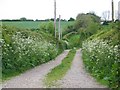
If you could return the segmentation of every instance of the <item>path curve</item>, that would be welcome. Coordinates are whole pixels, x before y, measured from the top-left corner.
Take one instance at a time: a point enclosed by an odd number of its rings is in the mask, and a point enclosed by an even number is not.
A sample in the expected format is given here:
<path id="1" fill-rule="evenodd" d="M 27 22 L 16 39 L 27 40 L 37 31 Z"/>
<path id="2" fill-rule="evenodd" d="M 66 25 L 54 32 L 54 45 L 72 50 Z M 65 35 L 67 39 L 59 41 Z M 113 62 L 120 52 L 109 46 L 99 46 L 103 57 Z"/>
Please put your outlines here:
<path id="1" fill-rule="evenodd" d="M 71 68 L 67 73 L 63 79 L 57 82 L 61 85 L 58 87 L 65 88 L 105 88 L 105 86 L 103 86 L 96 82 L 94 78 L 92 77 L 85 71 L 81 56 L 82 54 L 81 55 L 81 50 L 77 50 L 73 61 L 72 64 Z"/>
<path id="2" fill-rule="evenodd" d="M 20 75 L 15 77 L 8 81 L 4 83 L 3 83 L 2 87 L 5 88 L 42 88 L 44 87 L 43 80 L 46 74 L 50 72 L 51 68 L 52 69 L 61 63 L 61 62 L 67 55 L 69 51 L 70 50 L 65 50 L 64 52 L 57 57 L 56 58 L 56 59 L 45 64 L 43 64 L 32 69 L 33 70 L 28 70 L 28 71 Z"/>

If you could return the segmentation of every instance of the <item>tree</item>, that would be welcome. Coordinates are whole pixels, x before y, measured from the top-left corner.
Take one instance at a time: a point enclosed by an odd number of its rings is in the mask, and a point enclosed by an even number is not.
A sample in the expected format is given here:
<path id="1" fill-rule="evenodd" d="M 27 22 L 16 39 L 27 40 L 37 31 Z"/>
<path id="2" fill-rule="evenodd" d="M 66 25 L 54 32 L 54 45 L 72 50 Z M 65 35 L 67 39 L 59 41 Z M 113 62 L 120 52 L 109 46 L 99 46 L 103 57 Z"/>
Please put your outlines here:
<path id="1" fill-rule="evenodd" d="M 59 21 L 59 18 L 57 18 L 56 21 Z"/>
<path id="2" fill-rule="evenodd" d="M 106 21 L 110 19 L 110 11 L 104 11 L 102 14 L 102 18 Z"/>
<path id="3" fill-rule="evenodd" d="M 25 21 L 28 20 L 24 17 L 20 18 L 21 21 Z"/>
<path id="4" fill-rule="evenodd" d="M 54 21 L 54 18 L 51 18 L 50 21 Z"/>
<path id="5" fill-rule="evenodd" d="M 61 21 L 68 21 L 65 19 L 61 19 Z"/>
<path id="6" fill-rule="evenodd" d="M 68 21 L 75 21 L 75 19 L 71 17 L 70 18 Z"/>
<path id="7" fill-rule="evenodd" d="M 100 21 L 100 17 L 94 14 L 88 13 L 87 14 L 81 13 L 83 14 L 78 14 L 78 17 L 77 15 L 74 27 L 76 31 L 77 30 L 78 33 L 79 31 L 80 37 L 81 42 L 89 37 L 97 32 L 97 30 L 99 30 Z"/>
<path id="8" fill-rule="evenodd" d="M 94 14 L 86 13 L 88 14 L 80 13 L 82 14 L 78 14 L 78 16 L 76 18 L 75 25 L 75 29 L 79 30 L 77 29 L 81 28 L 87 28 L 90 24 L 95 23 L 100 23 L 100 17 Z"/>

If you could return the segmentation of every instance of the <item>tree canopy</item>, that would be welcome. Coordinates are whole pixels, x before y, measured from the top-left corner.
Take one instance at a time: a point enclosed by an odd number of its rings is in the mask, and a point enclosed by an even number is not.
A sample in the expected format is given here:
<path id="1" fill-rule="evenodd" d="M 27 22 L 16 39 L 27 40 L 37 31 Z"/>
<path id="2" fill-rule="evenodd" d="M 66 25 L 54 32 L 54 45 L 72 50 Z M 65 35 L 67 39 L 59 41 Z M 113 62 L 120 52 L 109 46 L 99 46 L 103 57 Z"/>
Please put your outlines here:
<path id="1" fill-rule="evenodd" d="M 98 29 L 99 31 L 100 21 L 100 17 L 99 17 L 96 15 L 92 13 L 89 13 L 85 14 L 78 14 L 77 18 L 76 16 L 75 29 L 80 33 L 80 37 L 81 41 L 85 40 L 86 39 L 90 36 L 96 33 L 97 31 Z"/>

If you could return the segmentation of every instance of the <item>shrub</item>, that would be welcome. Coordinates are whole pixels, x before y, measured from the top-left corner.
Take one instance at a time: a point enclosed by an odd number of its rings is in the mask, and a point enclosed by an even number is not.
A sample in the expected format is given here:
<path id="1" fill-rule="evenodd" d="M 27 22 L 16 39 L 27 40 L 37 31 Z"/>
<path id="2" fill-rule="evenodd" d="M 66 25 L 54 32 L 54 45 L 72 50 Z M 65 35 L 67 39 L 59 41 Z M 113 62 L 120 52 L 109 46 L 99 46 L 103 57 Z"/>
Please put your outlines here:
<path id="1" fill-rule="evenodd" d="M 53 21 L 50 21 L 46 23 L 45 22 L 40 25 L 40 30 L 42 30 L 44 32 L 48 33 L 52 35 L 54 35 L 54 25 Z"/>
<path id="2" fill-rule="evenodd" d="M 10 74 L 10 73 L 21 72 L 22 72 L 32 67 L 36 67 L 34 66 L 39 65 L 55 58 L 59 51 L 59 49 L 57 48 L 54 40 L 50 39 L 51 37 L 48 35 L 49 40 L 44 36 L 45 34 L 33 32 L 29 30 L 20 30 L 16 28 L 10 27 L 3 27 L 2 34 L 2 44 L 3 42 L 2 51 L 2 68 L 3 78 Z"/>
<path id="3" fill-rule="evenodd" d="M 99 80 L 100 80 L 106 83 L 109 87 L 114 88 L 118 88 L 120 84 L 120 79 L 119 74 L 120 70 L 119 66 L 120 58 L 119 52 L 120 53 L 119 49 L 120 45 L 118 41 L 119 41 L 118 38 L 118 33 L 120 32 L 113 30 L 109 31 L 107 31 L 99 33 L 98 34 L 93 36 L 87 40 L 83 42 L 82 49 L 83 55 L 83 59 L 87 70 L 94 76 Z"/>

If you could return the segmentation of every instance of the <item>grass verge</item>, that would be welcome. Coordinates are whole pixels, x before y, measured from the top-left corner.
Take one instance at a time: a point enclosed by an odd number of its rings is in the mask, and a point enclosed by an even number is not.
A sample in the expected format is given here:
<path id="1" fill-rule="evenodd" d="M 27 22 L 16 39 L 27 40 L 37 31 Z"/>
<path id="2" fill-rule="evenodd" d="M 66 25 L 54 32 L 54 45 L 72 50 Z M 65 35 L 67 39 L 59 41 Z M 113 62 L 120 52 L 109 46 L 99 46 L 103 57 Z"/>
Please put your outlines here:
<path id="1" fill-rule="evenodd" d="M 48 73 L 44 81 L 46 86 L 48 87 L 55 86 L 56 85 L 56 81 L 61 79 L 62 78 L 63 78 L 66 73 L 70 68 L 75 54 L 76 50 L 71 50 L 67 56 L 66 59 L 65 57 L 61 64 L 56 67 L 53 69 L 52 69 L 50 73 Z"/>
<path id="2" fill-rule="evenodd" d="M 94 73 L 90 72 L 90 71 L 87 67 L 85 63 L 86 63 L 84 60 L 84 63 L 86 71 L 87 72 L 93 77 L 97 80 L 96 81 L 103 85 L 107 87 L 108 83 L 108 82 L 99 78 L 94 75 Z M 90 60 L 90 58 L 83 53 L 82 55 L 82 59 L 85 60 Z"/>

